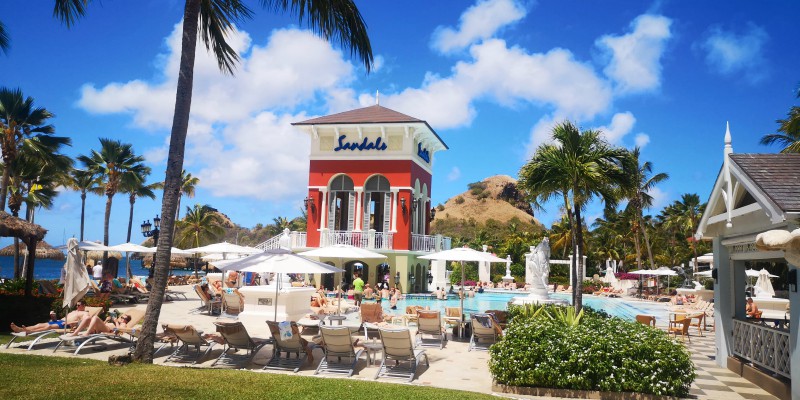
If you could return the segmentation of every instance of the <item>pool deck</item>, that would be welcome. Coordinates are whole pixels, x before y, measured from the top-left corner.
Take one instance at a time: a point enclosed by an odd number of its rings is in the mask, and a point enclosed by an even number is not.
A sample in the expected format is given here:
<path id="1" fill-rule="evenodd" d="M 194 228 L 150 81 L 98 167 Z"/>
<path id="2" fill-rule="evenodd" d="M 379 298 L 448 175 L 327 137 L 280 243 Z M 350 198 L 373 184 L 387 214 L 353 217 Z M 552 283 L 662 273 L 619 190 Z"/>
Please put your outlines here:
<path id="1" fill-rule="evenodd" d="M 484 351 L 468 351 L 468 340 L 455 338 L 447 341 L 444 349 L 432 348 L 425 349 L 430 361 L 430 368 L 421 364 L 415 380 L 410 384 L 494 394 L 510 398 L 538 399 L 543 397 L 508 395 L 492 392 L 492 380 L 488 368 L 489 354 Z M 691 388 L 692 399 L 755 399 L 760 400 L 777 399 L 760 388 L 727 370 L 717 367 L 714 361 L 714 350 L 713 333 L 707 331 L 704 337 L 697 336 L 693 329 L 691 343 L 686 343 L 696 367 L 698 376 Z M 169 289 L 185 292 L 189 299 L 164 303 L 158 324 L 171 323 L 193 325 L 196 329 L 208 332 L 215 331 L 213 323 L 219 318 L 196 311 L 200 303 L 191 286 L 174 286 Z M 106 361 L 110 355 L 127 353 L 127 346 L 108 341 L 108 347 L 100 349 L 84 349 L 79 357 L 95 359 Z M 20 348 L 2 349 L 3 352 L 52 356 L 72 357 L 72 352 L 60 351 L 53 353 L 56 339 L 49 339 L 30 352 Z M 265 346 L 256 356 L 251 364 L 239 366 L 242 370 L 257 373 L 293 373 L 260 370 L 271 354 L 271 346 Z M 352 379 L 372 381 L 378 369 L 378 365 L 369 365 L 363 357 L 358 363 Z M 313 366 L 307 364 L 297 374 L 312 377 L 317 364 L 322 357 L 322 349 L 315 349 Z M 252 337 L 270 337 L 265 323 L 261 326 L 246 326 Z M 220 354 L 221 345 L 213 350 L 207 360 L 196 366 L 202 368 L 209 368 L 213 360 Z M 155 364 L 162 364 L 170 351 L 164 350 L 156 355 Z M 380 379 L 379 382 L 406 383 L 395 379 Z M 132 307 L 114 306 L 121 311 Z M 181 366 L 185 364 L 169 363 L 170 366 Z M 310 332 L 305 336 L 308 340 L 314 334 Z M 412 335 L 416 329 L 412 324 Z M 146 305 L 137 305 L 141 309 Z"/>

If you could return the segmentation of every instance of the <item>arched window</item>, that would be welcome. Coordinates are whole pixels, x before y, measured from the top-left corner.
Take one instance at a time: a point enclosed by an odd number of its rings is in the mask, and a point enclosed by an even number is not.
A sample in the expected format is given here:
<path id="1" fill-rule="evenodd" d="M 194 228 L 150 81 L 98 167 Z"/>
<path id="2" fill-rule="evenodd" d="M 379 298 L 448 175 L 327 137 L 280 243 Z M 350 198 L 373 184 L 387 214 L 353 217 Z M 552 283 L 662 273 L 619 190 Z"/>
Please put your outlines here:
<path id="1" fill-rule="evenodd" d="M 328 208 L 329 212 L 328 219 L 328 229 L 335 230 L 350 231 L 354 229 L 355 206 L 355 194 L 353 181 L 348 175 L 339 175 L 331 180 L 329 187 L 330 193 Z"/>
<path id="2" fill-rule="evenodd" d="M 377 175 L 368 179 L 365 185 L 365 190 L 362 225 L 364 232 L 372 228 L 377 232 L 388 232 L 390 229 L 392 197 L 390 191 L 390 185 L 388 179 L 381 175 Z M 377 242 L 376 247 L 381 247 Z"/>

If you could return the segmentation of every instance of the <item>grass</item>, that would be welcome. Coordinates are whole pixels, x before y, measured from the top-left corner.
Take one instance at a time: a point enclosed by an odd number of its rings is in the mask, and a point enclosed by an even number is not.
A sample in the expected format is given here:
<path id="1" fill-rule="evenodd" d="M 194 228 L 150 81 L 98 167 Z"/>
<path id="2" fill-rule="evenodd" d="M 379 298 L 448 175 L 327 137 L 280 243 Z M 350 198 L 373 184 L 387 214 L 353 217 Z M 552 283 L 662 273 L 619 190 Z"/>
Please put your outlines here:
<path id="1" fill-rule="evenodd" d="M 345 379 L 332 379 L 238 370 L 174 367 L 144 364 L 130 364 L 122 367 L 112 366 L 105 362 L 77 357 L 73 358 L 0 353 L 0 399 L 56 399 L 73 398 L 106 400 L 135 398 L 160 399 L 210 399 L 214 398 L 255 399 L 325 399 L 363 397 L 430 399 L 453 399 L 462 400 L 495 398 L 486 394 L 418 386 L 375 382 L 370 375 L 367 380 Z M 8 335 L 0 335 L 0 341 L 7 342 Z"/>

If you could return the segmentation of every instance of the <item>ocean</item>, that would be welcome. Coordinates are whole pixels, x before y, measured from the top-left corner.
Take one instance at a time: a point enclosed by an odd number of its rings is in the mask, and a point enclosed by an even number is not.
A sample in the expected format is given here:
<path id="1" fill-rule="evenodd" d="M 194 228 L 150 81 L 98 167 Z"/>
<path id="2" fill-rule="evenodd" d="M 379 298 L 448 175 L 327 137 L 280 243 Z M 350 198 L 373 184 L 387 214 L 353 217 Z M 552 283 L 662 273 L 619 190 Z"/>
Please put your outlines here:
<path id="1" fill-rule="evenodd" d="M 48 280 L 60 278 L 61 269 L 63 268 L 65 261 L 59 261 L 47 259 L 36 259 L 34 269 L 34 279 L 44 279 Z M 13 278 L 13 256 L 0 256 L 0 278 Z M 149 270 L 142 267 L 142 260 L 131 260 L 131 268 L 133 275 L 142 276 L 148 276 Z M 120 276 L 125 276 L 125 266 L 126 258 L 123 256 L 119 263 L 119 272 Z M 172 274 L 181 275 L 192 274 L 194 271 L 182 270 L 173 270 Z"/>

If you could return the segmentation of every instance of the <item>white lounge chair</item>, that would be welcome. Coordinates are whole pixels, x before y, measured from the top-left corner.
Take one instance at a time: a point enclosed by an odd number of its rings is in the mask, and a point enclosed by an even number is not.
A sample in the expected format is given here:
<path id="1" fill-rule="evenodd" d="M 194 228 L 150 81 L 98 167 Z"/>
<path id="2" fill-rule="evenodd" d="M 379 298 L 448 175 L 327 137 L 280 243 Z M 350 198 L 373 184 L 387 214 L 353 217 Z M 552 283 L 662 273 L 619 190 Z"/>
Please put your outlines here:
<path id="1" fill-rule="evenodd" d="M 497 341 L 498 338 L 502 336 L 502 330 L 491 314 L 480 313 L 476 314 L 472 314 L 471 320 L 472 322 L 472 334 L 468 350 L 479 349 L 488 350 L 489 346 Z"/>
<path id="2" fill-rule="evenodd" d="M 413 381 L 420 361 L 424 357 L 426 366 L 429 366 L 428 358 L 424 350 L 415 350 L 412 343 L 410 331 L 407 329 L 393 330 L 395 329 L 379 329 L 383 346 L 383 358 L 379 369 L 374 379 L 381 377 L 394 377 L 407 378 L 409 382 Z M 403 366 L 405 362 L 409 366 Z"/>
<path id="3" fill-rule="evenodd" d="M 354 373 L 355 367 L 364 349 L 355 349 L 350 329 L 346 327 L 320 326 L 320 330 L 324 344 L 323 348 L 324 356 L 320 362 L 315 372 L 315 375 L 322 372 L 327 373 L 335 373 L 346 374 L 349 378 Z"/>
<path id="4" fill-rule="evenodd" d="M 190 360 L 190 347 L 194 346 L 196 350 L 196 356 L 191 359 L 193 364 L 195 364 L 207 356 L 217 342 L 207 340 L 191 325 L 176 325 L 164 324 L 162 326 L 166 335 L 172 335 L 176 337 L 179 344 L 173 353 L 168 356 L 163 362 L 167 362 L 174 360 L 185 362 Z M 203 346 L 207 347 L 204 353 L 200 353 Z"/>
<path id="5" fill-rule="evenodd" d="M 29 333 L 19 332 L 21 333 L 11 332 L 12 337 L 5 347 L 8 349 L 18 338 L 29 337 L 35 338 L 34 340 L 27 342 L 27 350 L 29 351 L 44 339 L 49 337 L 67 334 L 71 331 L 72 327 L 71 325 L 75 325 L 80 322 L 78 320 L 77 322 L 67 325 L 62 329 L 52 329 L 44 331 Z M 89 314 L 89 316 L 96 316 L 102 311 L 103 307 L 86 307 L 85 309 Z M 20 347 L 24 346 L 23 343 Z"/>
<path id="6" fill-rule="evenodd" d="M 145 309 L 137 308 L 125 310 L 125 313 L 131 317 L 127 324 L 128 327 L 116 329 L 114 332 L 91 334 L 86 336 L 69 334 L 59 336 L 60 341 L 53 351 L 54 353 L 64 344 L 70 342 L 81 342 L 72 355 L 78 355 L 83 348 L 102 340 L 107 340 L 134 345 L 139 332 L 136 326 L 143 320 L 145 313 Z"/>
<path id="7" fill-rule="evenodd" d="M 440 349 L 444 347 L 445 335 L 445 331 L 442 325 L 441 311 L 420 310 L 417 312 L 418 320 L 418 328 L 415 337 L 415 346 L 438 346 Z M 438 339 L 438 343 L 434 342 L 433 343 L 425 341 L 424 335 L 432 336 L 436 339 Z"/>

